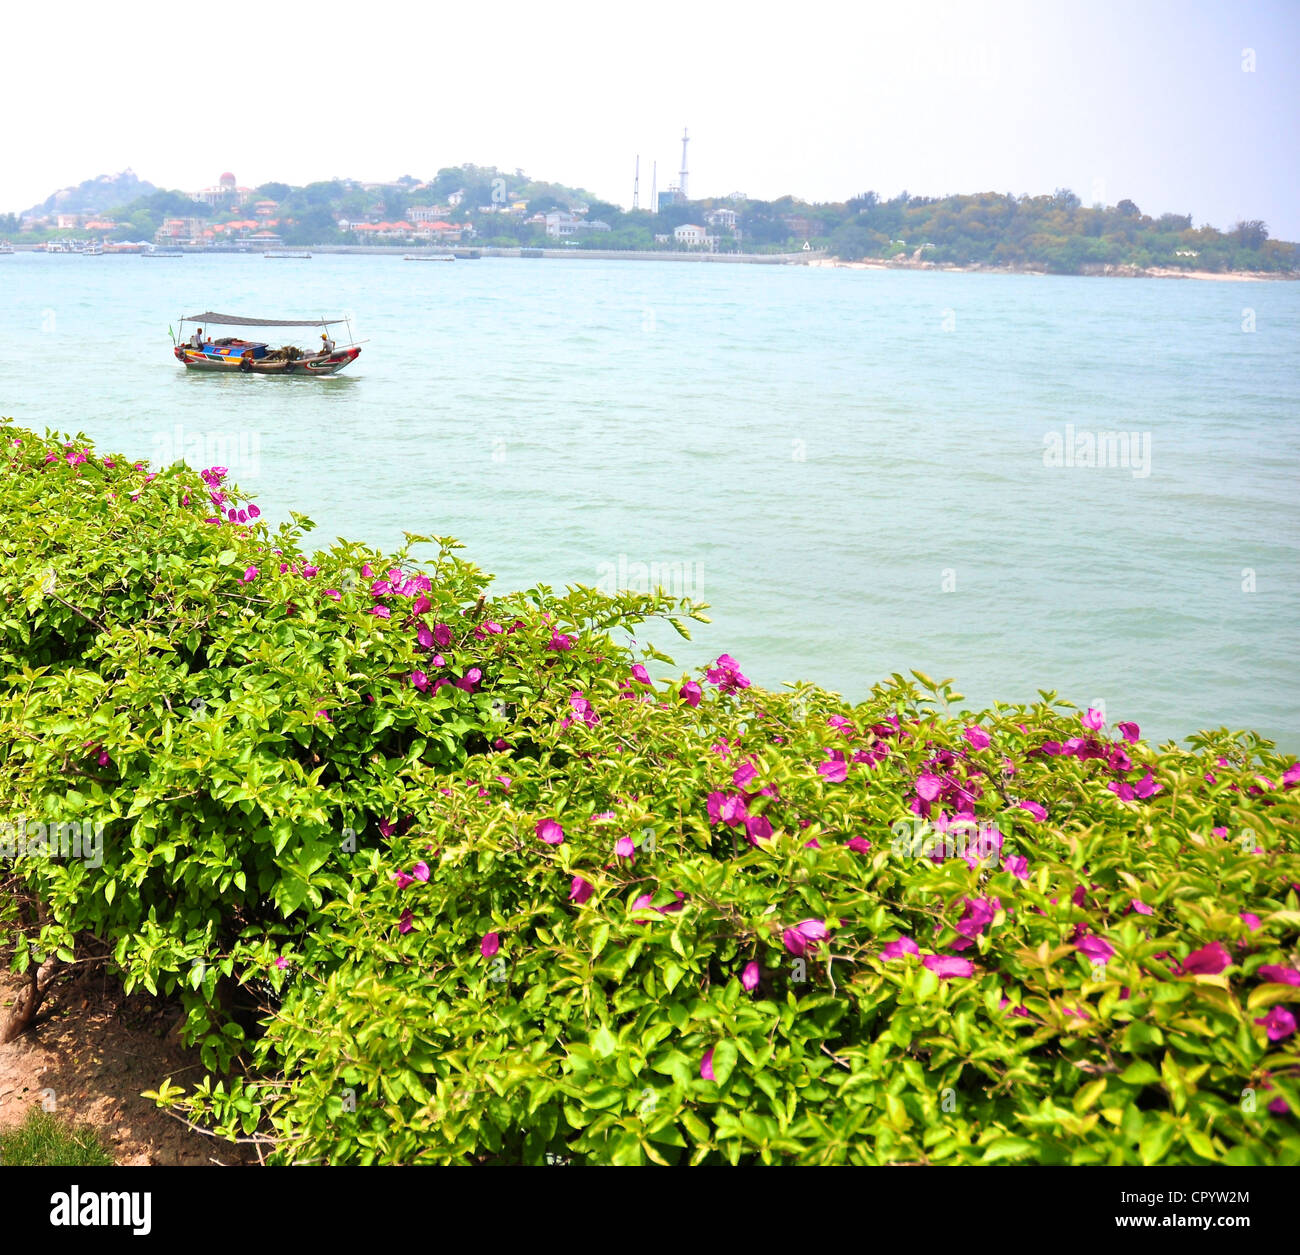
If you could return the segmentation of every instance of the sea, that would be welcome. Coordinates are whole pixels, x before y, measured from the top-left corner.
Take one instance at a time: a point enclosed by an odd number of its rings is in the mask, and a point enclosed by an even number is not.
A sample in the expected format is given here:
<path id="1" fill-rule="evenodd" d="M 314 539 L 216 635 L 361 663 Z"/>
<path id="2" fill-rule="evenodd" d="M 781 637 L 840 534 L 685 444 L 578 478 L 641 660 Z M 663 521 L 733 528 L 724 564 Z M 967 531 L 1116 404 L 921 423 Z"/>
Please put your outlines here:
<path id="1" fill-rule="evenodd" d="M 1041 690 L 1132 722 L 1157 743 L 1222 726 L 1254 729 L 1290 753 L 1300 750 L 1300 283 L 1067 277 L 643 261 L 490 258 L 414 265 L 394 256 L 0 256 L 0 413 L 29 428 L 86 434 L 98 448 L 160 463 L 224 464 L 274 523 L 295 511 L 312 519 L 322 548 L 339 536 L 393 549 L 407 532 L 455 536 L 500 590 L 573 585 L 667 591 L 709 605 L 687 642 L 663 627 L 641 633 L 675 658 L 674 675 L 728 652 L 755 683 L 772 688 L 807 679 L 857 702 L 891 672 L 952 679 L 966 708 L 1035 700 Z M 330 379 L 223 377 L 184 371 L 170 354 L 180 317 L 204 311 L 280 318 L 348 315 L 364 350 L 348 372 Z M 274 331 L 271 343 L 305 343 L 317 333 Z"/>

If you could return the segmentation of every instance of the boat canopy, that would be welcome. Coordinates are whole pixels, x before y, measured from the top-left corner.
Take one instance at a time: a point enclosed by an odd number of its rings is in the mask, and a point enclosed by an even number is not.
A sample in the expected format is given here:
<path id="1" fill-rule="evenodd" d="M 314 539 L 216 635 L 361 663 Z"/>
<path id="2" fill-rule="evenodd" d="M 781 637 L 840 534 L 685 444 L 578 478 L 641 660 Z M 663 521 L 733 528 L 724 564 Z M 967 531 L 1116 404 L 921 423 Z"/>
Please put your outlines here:
<path id="1" fill-rule="evenodd" d="M 287 320 L 275 319 L 249 318 L 209 312 L 182 318 L 181 322 L 203 323 L 210 325 L 256 327 L 325 327 L 347 323 L 345 318 L 331 319 L 293 319 Z"/>

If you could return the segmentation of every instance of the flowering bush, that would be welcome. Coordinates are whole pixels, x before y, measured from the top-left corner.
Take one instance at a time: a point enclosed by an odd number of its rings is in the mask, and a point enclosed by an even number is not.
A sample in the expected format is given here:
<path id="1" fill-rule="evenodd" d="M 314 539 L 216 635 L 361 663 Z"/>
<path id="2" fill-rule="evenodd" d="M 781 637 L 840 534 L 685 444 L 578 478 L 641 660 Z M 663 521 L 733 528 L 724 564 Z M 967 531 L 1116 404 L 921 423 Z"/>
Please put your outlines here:
<path id="1" fill-rule="evenodd" d="M 1056 700 L 970 713 L 949 684 L 894 675 L 857 706 L 809 685 L 764 692 L 726 654 L 692 678 L 627 636 L 644 619 L 703 617 L 664 598 L 541 588 L 497 598 L 451 540 L 416 537 L 391 557 L 346 542 L 308 557 L 300 547 L 305 518 L 272 533 L 219 469 L 159 471 L 7 427 L 0 472 L 4 572 L 0 577 L 0 810 L 46 826 L 103 819 L 102 865 L 26 853 L 10 869 L 5 928 L 20 971 L 49 969 L 95 939 L 129 985 L 179 995 L 211 1076 L 189 1092 L 163 1079 L 154 1097 L 229 1135 L 267 1137 L 277 1161 L 330 1162 L 1265 1163 L 1300 1163 L 1300 1073 L 1294 1012 L 1300 1001 L 1300 767 L 1250 733 L 1202 732 L 1184 748 L 1147 746 L 1137 726 Z"/>

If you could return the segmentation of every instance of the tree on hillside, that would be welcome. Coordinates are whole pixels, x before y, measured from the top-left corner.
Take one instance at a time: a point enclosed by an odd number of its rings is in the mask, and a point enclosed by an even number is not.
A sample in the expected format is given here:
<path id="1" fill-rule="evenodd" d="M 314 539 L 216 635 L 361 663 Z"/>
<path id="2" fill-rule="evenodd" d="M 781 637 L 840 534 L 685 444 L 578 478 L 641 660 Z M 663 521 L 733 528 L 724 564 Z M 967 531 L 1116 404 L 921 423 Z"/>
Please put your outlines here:
<path id="1" fill-rule="evenodd" d="M 1232 227 L 1232 236 L 1239 245 L 1248 249 L 1259 249 L 1269 237 L 1268 226 L 1261 220 L 1240 220 Z"/>

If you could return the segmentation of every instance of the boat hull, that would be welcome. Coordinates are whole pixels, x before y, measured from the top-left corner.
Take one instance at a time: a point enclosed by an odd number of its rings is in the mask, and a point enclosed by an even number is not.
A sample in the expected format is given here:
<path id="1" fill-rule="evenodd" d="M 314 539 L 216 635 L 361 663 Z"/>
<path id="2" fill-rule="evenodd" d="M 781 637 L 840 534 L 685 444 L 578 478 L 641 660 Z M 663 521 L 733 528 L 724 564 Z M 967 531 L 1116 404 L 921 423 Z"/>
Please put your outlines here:
<path id="1" fill-rule="evenodd" d="M 295 361 L 271 360 L 266 358 L 250 360 L 234 355 L 225 356 L 204 353 L 186 345 L 176 345 L 174 355 L 187 369 L 223 373 L 287 376 L 324 376 L 336 374 L 356 360 L 362 350 L 355 346 L 316 356 L 299 358 Z"/>

